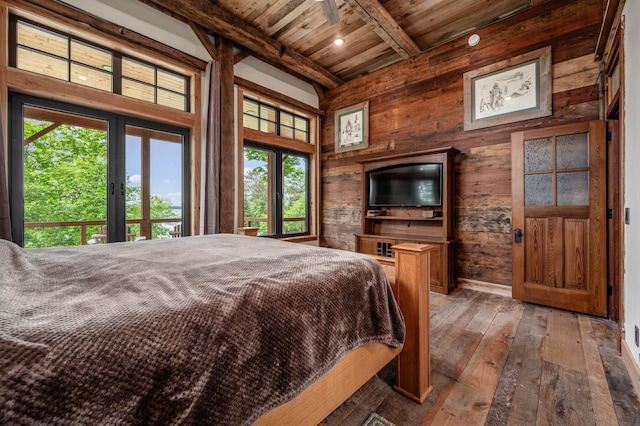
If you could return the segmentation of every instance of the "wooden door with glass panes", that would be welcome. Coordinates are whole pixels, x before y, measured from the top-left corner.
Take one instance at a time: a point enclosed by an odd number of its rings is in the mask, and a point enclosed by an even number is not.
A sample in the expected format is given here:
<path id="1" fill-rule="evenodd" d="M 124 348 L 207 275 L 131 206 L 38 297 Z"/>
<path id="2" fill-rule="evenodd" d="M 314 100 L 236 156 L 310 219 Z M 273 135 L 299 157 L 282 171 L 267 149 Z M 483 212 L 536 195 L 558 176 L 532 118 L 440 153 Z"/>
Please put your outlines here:
<path id="1" fill-rule="evenodd" d="M 512 184 L 513 210 L 512 214 L 513 282 L 512 293 L 514 298 L 543 305 L 601 316 L 607 315 L 606 292 L 606 154 L 604 121 L 598 121 L 512 133 Z"/>

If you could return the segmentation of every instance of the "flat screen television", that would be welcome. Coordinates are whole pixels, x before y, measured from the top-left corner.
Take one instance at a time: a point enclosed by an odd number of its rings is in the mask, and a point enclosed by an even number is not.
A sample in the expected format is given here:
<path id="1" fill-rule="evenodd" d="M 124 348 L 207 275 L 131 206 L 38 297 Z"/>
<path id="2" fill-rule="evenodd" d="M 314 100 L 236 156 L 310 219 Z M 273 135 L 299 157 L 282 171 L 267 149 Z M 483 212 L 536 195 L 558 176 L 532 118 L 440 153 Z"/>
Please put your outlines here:
<path id="1" fill-rule="evenodd" d="M 438 207 L 442 205 L 442 163 L 420 163 L 386 167 L 368 172 L 369 186 L 369 207 L 392 207 L 396 206 L 413 207 Z"/>

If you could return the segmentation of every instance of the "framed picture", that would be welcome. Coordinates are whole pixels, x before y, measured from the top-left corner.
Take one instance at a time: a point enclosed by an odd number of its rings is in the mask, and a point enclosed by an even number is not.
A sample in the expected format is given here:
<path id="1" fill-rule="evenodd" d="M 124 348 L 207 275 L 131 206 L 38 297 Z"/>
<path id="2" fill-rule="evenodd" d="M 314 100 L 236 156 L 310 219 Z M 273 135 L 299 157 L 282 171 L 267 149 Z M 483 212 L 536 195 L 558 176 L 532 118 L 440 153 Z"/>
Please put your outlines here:
<path id="1" fill-rule="evenodd" d="M 546 47 L 507 60 L 464 73 L 464 130 L 471 130 L 552 115 L 551 52 L 551 47 Z"/>
<path id="2" fill-rule="evenodd" d="M 362 149 L 368 147 L 368 116 L 369 102 L 367 101 L 345 108 L 335 111 L 335 152 L 343 152 Z"/>

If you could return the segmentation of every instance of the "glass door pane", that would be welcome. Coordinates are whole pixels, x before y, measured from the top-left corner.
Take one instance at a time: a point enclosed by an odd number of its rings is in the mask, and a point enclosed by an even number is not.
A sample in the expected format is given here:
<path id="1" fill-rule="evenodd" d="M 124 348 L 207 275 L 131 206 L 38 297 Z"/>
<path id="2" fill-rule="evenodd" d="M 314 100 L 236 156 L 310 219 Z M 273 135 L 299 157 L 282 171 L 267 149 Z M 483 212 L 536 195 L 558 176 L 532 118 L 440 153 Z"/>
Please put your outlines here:
<path id="1" fill-rule="evenodd" d="M 23 110 L 24 162 L 24 248 L 66 246 L 106 242 L 105 228 L 107 216 L 107 121 L 70 113 L 25 105 Z"/>
<path id="2" fill-rule="evenodd" d="M 588 133 L 578 133 L 540 139 L 524 140 L 524 186 L 525 206 L 587 206 L 589 202 L 589 166 Z"/>
<path id="3" fill-rule="evenodd" d="M 283 234 L 290 234 L 303 233 L 307 231 L 308 204 L 307 195 L 307 186 L 308 178 L 307 174 L 308 166 L 308 159 L 304 156 L 289 154 L 283 154 L 283 178 L 282 176 L 283 188 L 282 206 L 283 212 L 283 222 L 282 224 Z"/>
<path id="4" fill-rule="evenodd" d="M 182 186 L 183 182 L 182 135 L 158 130 L 127 125 L 126 132 L 127 217 L 128 233 L 136 238 L 151 239 L 178 237 L 182 236 L 182 221 L 183 207 Z"/>
<path id="5" fill-rule="evenodd" d="M 274 198 L 273 185 L 275 161 L 275 152 L 271 150 L 245 146 L 244 151 L 244 226 L 259 227 L 258 235 L 272 235 L 274 232 Z"/>

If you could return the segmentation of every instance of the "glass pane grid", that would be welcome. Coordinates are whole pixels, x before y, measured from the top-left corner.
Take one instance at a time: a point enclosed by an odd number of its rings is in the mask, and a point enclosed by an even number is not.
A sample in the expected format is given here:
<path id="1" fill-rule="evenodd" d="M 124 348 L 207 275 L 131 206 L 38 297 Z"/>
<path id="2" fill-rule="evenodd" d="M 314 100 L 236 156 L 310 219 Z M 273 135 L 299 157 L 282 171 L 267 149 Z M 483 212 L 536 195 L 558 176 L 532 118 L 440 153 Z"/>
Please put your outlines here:
<path id="1" fill-rule="evenodd" d="M 269 107 L 263 104 L 260 104 L 259 113 L 260 118 L 263 119 L 273 122 L 276 122 L 276 109 L 271 107 Z"/>
<path id="2" fill-rule="evenodd" d="M 527 140 L 524 143 L 524 168 L 525 172 L 549 170 L 553 169 L 553 147 L 551 138 Z"/>
<path id="3" fill-rule="evenodd" d="M 127 77 L 127 78 L 152 85 L 156 84 L 155 68 L 151 66 L 133 60 L 129 58 L 122 58 L 122 71 L 123 77 Z"/>
<path id="4" fill-rule="evenodd" d="M 68 59 L 68 37 L 56 33 L 24 22 L 18 22 L 17 27 L 17 45 L 26 47 L 61 58 Z"/>
<path id="5" fill-rule="evenodd" d="M 579 171 L 577 172 L 567 172 L 557 173 L 557 206 L 589 206 L 589 196 L 588 173 L 587 171 Z"/>
<path id="6" fill-rule="evenodd" d="M 308 133 L 300 131 L 301 130 L 296 130 L 295 133 L 295 139 L 299 141 L 306 142 L 308 143 L 309 141 L 309 137 Z"/>
<path id="7" fill-rule="evenodd" d="M 524 161 L 525 167 L 524 180 L 525 206 L 589 206 L 589 178 L 588 133 L 579 134 L 563 135 L 552 138 L 529 140 L 525 141 L 524 148 Z"/>
<path id="8" fill-rule="evenodd" d="M 588 151 L 588 134 L 586 133 L 558 136 L 556 140 L 556 168 L 559 170 L 583 168 L 588 168 L 589 164 Z"/>
<path id="9" fill-rule="evenodd" d="M 155 87 L 151 85 L 144 84 L 139 82 L 123 78 L 122 83 L 122 95 L 152 103 L 155 103 Z"/>
<path id="10" fill-rule="evenodd" d="M 98 70 L 97 69 L 77 64 L 71 64 L 71 76 L 70 81 L 74 83 L 110 92 L 112 91 L 112 77 L 111 73 Z"/>
<path id="11" fill-rule="evenodd" d="M 259 130 L 259 118 L 248 114 L 244 114 L 244 118 L 243 123 L 244 127 L 247 128 L 255 130 Z"/>
<path id="12" fill-rule="evenodd" d="M 54 78 L 66 81 L 69 81 L 68 70 L 68 63 L 66 60 L 55 57 L 45 53 L 41 53 L 33 50 L 21 47 L 18 47 L 17 56 L 17 68 Z"/>
<path id="13" fill-rule="evenodd" d="M 106 51 L 76 40 L 71 40 L 71 61 L 98 69 L 111 72 L 112 67 L 112 56 L 111 52 Z"/>
<path id="14" fill-rule="evenodd" d="M 283 137 L 309 143 L 309 126 L 310 120 L 305 118 L 250 99 L 244 97 L 243 102 L 243 107 L 244 127 L 261 131 L 272 134 L 276 134 Z"/>
<path id="15" fill-rule="evenodd" d="M 158 68 L 157 77 L 157 86 L 178 94 L 186 94 L 186 78 L 182 76 L 178 75 L 159 69 Z"/>
<path id="16" fill-rule="evenodd" d="M 183 111 L 185 110 L 185 96 L 159 88 L 157 90 L 157 104 L 169 107 L 175 109 Z"/>
<path id="17" fill-rule="evenodd" d="M 16 27 L 16 67 L 50 77 L 113 93 L 113 52 L 87 43 L 23 21 L 18 21 Z M 122 60 L 122 74 L 115 77 L 122 80 L 122 95 L 184 111 L 188 111 L 188 78 L 127 57 Z M 142 88 L 145 84 L 150 85 L 152 90 Z"/>

